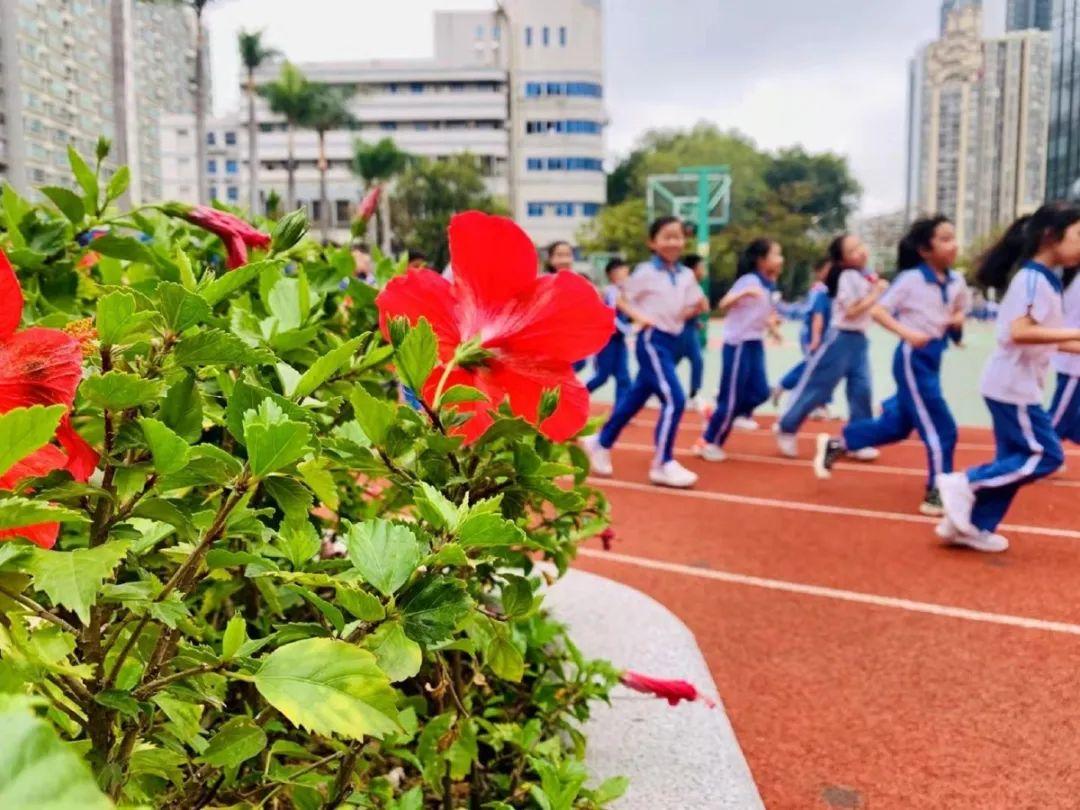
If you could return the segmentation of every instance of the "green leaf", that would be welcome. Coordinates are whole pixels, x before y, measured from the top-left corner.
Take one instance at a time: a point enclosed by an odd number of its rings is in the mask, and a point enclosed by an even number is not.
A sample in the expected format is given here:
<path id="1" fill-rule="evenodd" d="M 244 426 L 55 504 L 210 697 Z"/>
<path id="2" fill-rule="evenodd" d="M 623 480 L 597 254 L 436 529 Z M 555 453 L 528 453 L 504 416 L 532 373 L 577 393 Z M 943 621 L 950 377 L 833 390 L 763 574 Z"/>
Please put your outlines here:
<path id="1" fill-rule="evenodd" d="M 200 721 L 203 711 L 203 706 L 165 693 L 159 693 L 153 697 L 153 701 L 166 715 L 170 721 L 166 726 L 177 738 L 186 743 L 192 743 L 202 732 Z"/>
<path id="2" fill-rule="evenodd" d="M 274 363 L 275 359 L 270 351 L 262 347 L 256 348 L 250 346 L 234 334 L 215 328 L 211 328 L 183 338 L 177 344 L 174 355 L 178 365 L 196 368 L 218 365 L 246 367 Z"/>
<path id="3" fill-rule="evenodd" d="M 501 679 L 513 682 L 520 682 L 524 674 L 524 660 L 520 651 L 507 639 L 500 634 L 496 634 L 487 647 L 485 659 L 494 674 Z"/>
<path id="4" fill-rule="evenodd" d="M 76 225 L 82 222 L 86 213 L 82 198 L 66 188 L 53 186 L 40 187 L 39 191 L 51 201 L 69 221 Z"/>
<path id="5" fill-rule="evenodd" d="M 293 393 L 294 397 L 299 399 L 307 396 L 327 381 L 354 358 L 360 345 L 367 339 L 363 335 L 349 341 L 321 356 L 306 370 L 300 378 Z"/>
<path id="6" fill-rule="evenodd" d="M 90 168 L 76 150 L 69 143 L 68 148 L 68 159 L 73 173 L 79 185 L 84 191 L 87 210 L 96 212 L 99 192 L 96 174 Z"/>
<path id="7" fill-rule="evenodd" d="M 385 400 L 377 399 L 358 385 L 353 391 L 350 396 L 357 422 L 371 443 L 377 445 L 384 444 L 388 432 L 397 420 L 397 406 Z"/>
<path id="8" fill-rule="evenodd" d="M 451 779 L 455 781 L 463 780 L 470 772 L 479 755 L 476 727 L 473 721 L 464 717 L 458 726 L 458 735 L 447 751 Z"/>
<path id="9" fill-rule="evenodd" d="M 336 511 L 340 503 L 339 494 L 332 475 L 325 468 L 326 461 L 313 459 L 299 463 L 297 468 L 303 480 L 319 499 L 324 504 L 331 509 Z"/>
<path id="10" fill-rule="evenodd" d="M 451 731 L 456 720 L 456 714 L 452 712 L 446 712 L 427 721 L 417 739 L 416 748 L 416 755 L 420 762 L 424 780 L 432 787 L 440 790 L 446 770 L 446 762 L 445 757 L 440 748 L 442 741 Z"/>
<path id="11" fill-rule="evenodd" d="M 277 545 L 295 569 L 303 568 L 319 551 L 321 543 L 319 534 L 307 520 L 301 522 L 287 521 L 283 524 L 279 532 Z"/>
<path id="12" fill-rule="evenodd" d="M 286 585 L 284 590 L 293 592 L 315 607 L 331 625 L 336 633 L 340 635 L 346 624 L 342 612 L 332 604 L 318 596 L 311 590 L 295 584 Z"/>
<path id="13" fill-rule="evenodd" d="M 125 291 L 112 291 L 97 300 L 95 324 L 102 346 L 110 346 L 119 344 L 129 336 L 141 332 L 154 317 L 155 313 L 148 311 L 138 311 L 138 304 L 134 295 Z"/>
<path id="14" fill-rule="evenodd" d="M 130 171 L 127 165 L 120 167 L 110 179 L 107 185 L 106 192 L 106 198 L 107 202 L 117 199 L 127 190 L 130 184 Z"/>
<path id="15" fill-rule="evenodd" d="M 248 642 L 247 624 L 243 616 L 236 614 L 231 617 L 226 626 L 222 639 L 222 659 L 232 659 L 244 643 Z"/>
<path id="16" fill-rule="evenodd" d="M 111 233 L 106 233 L 93 241 L 93 249 L 103 255 L 122 260 L 152 265 L 156 263 L 156 258 L 150 248 L 136 238 L 121 236 Z"/>
<path id="17" fill-rule="evenodd" d="M 186 441 L 157 419 L 142 418 L 139 423 L 152 453 L 154 464 L 158 473 L 165 474 L 176 472 L 184 468 L 188 461 L 190 448 Z"/>
<path id="18" fill-rule="evenodd" d="M 367 736 L 381 738 L 397 731 L 395 693 L 373 654 L 343 641 L 321 638 L 302 640 L 280 647 L 266 658 L 254 678 L 255 686 L 264 698 L 294 724 L 321 735 L 337 734 L 357 741 Z"/>
<path id="19" fill-rule="evenodd" d="M 104 409 L 119 411 L 156 403 L 164 389 L 164 381 L 147 379 L 138 375 L 119 371 L 111 371 L 103 375 L 91 377 L 83 382 L 80 388 L 81 394 L 87 401 Z"/>
<path id="20" fill-rule="evenodd" d="M 379 666 L 387 675 L 393 684 L 415 676 L 419 672 L 422 662 L 421 646 L 407 636 L 401 623 L 397 621 L 390 621 L 382 624 L 365 639 L 365 645 L 375 654 Z"/>
<path id="21" fill-rule="evenodd" d="M 314 501 L 312 495 L 303 485 L 291 478 L 281 477 L 268 477 L 263 484 L 263 488 L 278 504 L 284 513 L 288 521 L 293 522 L 299 521 L 306 522 Z"/>
<path id="22" fill-rule="evenodd" d="M 620 776 L 610 778 L 606 780 L 592 792 L 592 798 L 595 803 L 601 806 L 614 801 L 622 797 L 628 789 L 630 783 L 628 778 Z"/>
<path id="23" fill-rule="evenodd" d="M 223 768 L 235 768 L 260 753 L 266 747 L 267 737 L 263 729 L 248 717 L 234 717 L 224 723 L 209 743 L 200 760 L 211 766 Z"/>
<path id="24" fill-rule="evenodd" d="M 88 624 L 90 607 L 94 604 L 105 579 L 111 576 L 113 571 L 127 553 L 129 545 L 128 541 L 114 541 L 89 549 L 78 549 L 71 551 L 50 551 L 36 550 L 25 566 L 34 577 L 34 588 L 46 593 L 55 605 L 61 605 L 75 612 L 84 625 Z"/>
<path id="25" fill-rule="evenodd" d="M 440 406 L 444 406 L 452 404 L 487 401 L 488 397 L 484 393 L 473 387 L 459 384 L 451 387 L 443 393 L 440 402 Z"/>
<path id="26" fill-rule="evenodd" d="M 14 465 L 50 442 L 66 410 L 65 405 L 46 406 L 36 405 L 28 408 L 14 408 L 0 415 L 0 477 Z"/>
<path id="27" fill-rule="evenodd" d="M 88 766 L 70 745 L 64 742 L 50 725 L 37 717 L 28 708 L 12 707 L 0 713 L 0 725 L 4 730 L 0 743 L 0 807 L 40 810 L 108 810 L 114 806 L 99 789 Z"/>
<path id="28" fill-rule="evenodd" d="M 49 522 L 72 523 L 84 523 L 89 521 L 86 515 L 80 512 L 41 501 L 15 496 L 0 497 L 0 530 L 12 530 L 37 524 Z"/>
<path id="29" fill-rule="evenodd" d="M 279 406 L 270 400 L 264 400 L 255 411 L 248 411 L 244 418 L 244 437 L 252 473 L 257 477 L 262 477 L 296 462 L 308 452 L 311 432 L 306 424 L 289 420 Z"/>
<path id="30" fill-rule="evenodd" d="M 405 630 L 409 637 L 427 646 L 438 643 L 452 635 L 458 623 L 470 613 L 471 603 L 465 591 L 465 583 L 460 580 L 443 578 L 431 578 L 415 583 L 398 597 L 404 620 Z"/>
<path id="31" fill-rule="evenodd" d="M 165 523 L 175 528 L 179 537 L 183 539 L 192 539 L 197 533 L 197 529 L 186 511 L 182 510 L 172 502 L 163 498 L 151 497 L 141 500 L 132 512 L 134 516 L 145 518 Z"/>
<path id="32" fill-rule="evenodd" d="M 438 362 L 438 341 L 427 319 L 422 317 L 396 348 L 396 357 L 398 370 L 405 383 L 415 391 L 421 391 L 429 376 Z"/>
<path id="33" fill-rule="evenodd" d="M 457 536 L 461 545 L 466 548 L 476 548 L 510 546 L 524 544 L 526 540 L 525 533 L 520 527 L 496 514 L 483 514 L 472 514 L 464 520 L 458 530 Z"/>
<path id="34" fill-rule="evenodd" d="M 226 425 L 232 435 L 243 444 L 244 440 L 244 420 L 247 412 L 257 408 L 263 401 L 268 399 L 281 408 L 284 413 L 294 421 L 305 421 L 310 419 L 311 415 L 309 411 L 274 392 L 266 388 L 256 386 L 240 381 L 234 387 L 228 401 L 225 418 Z"/>
<path id="35" fill-rule="evenodd" d="M 199 295 L 186 289 L 180 284 L 169 282 L 161 282 L 157 288 L 157 296 L 160 303 L 160 311 L 169 330 L 178 334 L 192 326 L 210 319 L 212 315 L 212 310 L 209 304 Z"/>
<path id="36" fill-rule="evenodd" d="M 189 442 L 197 441 L 202 433 L 203 406 L 201 394 L 197 387 L 194 373 L 189 371 L 169 388 L 161 404 L 160 417 L 163 422 L 179 435 Z"/>
<path id="37" fill-rule="evenodd" d="M 416 505 L 422 517 L 438 529 L 446 529 L 453 530 L 457 525 L 459 514 L 457 507 L 439 491 L 426 482 L 420 482 L 420 488 L 414 495 Z"/>
<path id="38" fill-rule="evenodd" d="M 351 562 L 367 582 L 385 596 L 391 596 L 406 582 L 415 570 L 424 554 L 423 546 L 408 527 L 393 524 L 381 519 L 352 525 L 344 539 Z"/>
<path id="39" fill-rule="evenodd" d="M 527 578 L 506 574 L 506 580 L 501 589 L 501 600 L 506 615 L 512 618 L 522 617 L 528 614 L 532 609 L 534 600 L 532 585 Z"/>
<path id="40" fill-rule="evenodd" d="M 377 622 L 385 618 L 385 609 L 379 599 L 367 592 L 341 583 L 336 583 L 337 603 L 355 618 L 368 622 Z"/>
<path id="41" fill-rule="evenodd" d="M 199 290 L 200 296 L 213 307 L 226 299 L 258 277 L 269 268 L 276 268 L 280 271 L 282 267 L 282 262 L 274 260 L 266 260 L 252 263 L 228 272 L 208 283 Z"/>

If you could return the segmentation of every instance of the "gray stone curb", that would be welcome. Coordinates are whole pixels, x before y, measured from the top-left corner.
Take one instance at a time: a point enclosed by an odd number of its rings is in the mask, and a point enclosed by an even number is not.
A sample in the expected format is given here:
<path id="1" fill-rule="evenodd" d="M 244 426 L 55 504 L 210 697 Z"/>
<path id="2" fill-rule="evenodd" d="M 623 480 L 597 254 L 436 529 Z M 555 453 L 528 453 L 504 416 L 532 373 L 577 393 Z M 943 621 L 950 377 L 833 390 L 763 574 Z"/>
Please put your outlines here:
<path id="1" fill-rule="evenodd" d="M 715 710 L 699 703 L 670 706 L 664 701 L 617 687 L 610 707 L 597 703 L 585 730 L 589 740 L 587 763 L 597 781 L 620 774 L 630 778 L 630 789 L 616 805 L 620 810 L 694 810 L 698 808 L 752 810 L 764 807 L 701 652 L 691 631 L 664 606 L 633 588 L 585 572 L 571 571 L 550 590 L 545 604 L 557 618 L 570 627 L 572 638 L 587 656 L 611 660 L 618 668 L 633 669 L 651 676 L 689 680 L 703 692 L 718 700 Z"/>

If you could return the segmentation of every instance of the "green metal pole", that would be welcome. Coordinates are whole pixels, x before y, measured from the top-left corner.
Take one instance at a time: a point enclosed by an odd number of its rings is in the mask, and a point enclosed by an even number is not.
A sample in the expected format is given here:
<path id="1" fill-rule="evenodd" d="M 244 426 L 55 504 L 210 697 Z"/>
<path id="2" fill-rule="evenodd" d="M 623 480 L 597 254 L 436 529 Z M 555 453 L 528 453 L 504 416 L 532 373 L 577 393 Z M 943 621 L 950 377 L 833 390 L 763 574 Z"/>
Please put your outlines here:
<path id="1" fill-rule="evenodd" d="M 709 193 L 707 178 L 707 174 L 702 168 L 697 171 L 698 179 L 697 230 L 698 240 L 698 253 L 707 260 L 709 255 L 709 235 L 710 229 L 708 205 Z"/>

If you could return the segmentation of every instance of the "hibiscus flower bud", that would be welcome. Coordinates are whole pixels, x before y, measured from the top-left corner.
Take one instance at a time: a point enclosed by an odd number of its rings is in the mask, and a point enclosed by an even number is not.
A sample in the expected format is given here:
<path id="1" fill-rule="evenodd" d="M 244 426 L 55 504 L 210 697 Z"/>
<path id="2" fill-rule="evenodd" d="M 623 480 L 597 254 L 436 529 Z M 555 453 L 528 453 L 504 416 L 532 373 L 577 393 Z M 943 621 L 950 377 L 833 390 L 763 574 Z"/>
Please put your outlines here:
<path id="1" fill-rule="evenodd" d="M 358 206 L 356 220 L 364 226 L 376 212 L 381 194 L 382 189 L 382 185 L 375 185 L 364 197 Z"/>
<path id="2" fill-rule="evenodd" d="M 286 251 L 295 246 L 304 236 L 310 227 L 305 209 L 298 209 L 281 218 L 277 223 L 273 232 L 271 244 L 272 253 L 278 253 Z"/>
<path id="3" fill-rule="evenodd" d="M 599 536 L 602 546 L 605 551 L 610 551 L 612 547 L 613 542 L 616 538 L 616 533 L 612 528 L 608 527 L 601 532 Z"/>

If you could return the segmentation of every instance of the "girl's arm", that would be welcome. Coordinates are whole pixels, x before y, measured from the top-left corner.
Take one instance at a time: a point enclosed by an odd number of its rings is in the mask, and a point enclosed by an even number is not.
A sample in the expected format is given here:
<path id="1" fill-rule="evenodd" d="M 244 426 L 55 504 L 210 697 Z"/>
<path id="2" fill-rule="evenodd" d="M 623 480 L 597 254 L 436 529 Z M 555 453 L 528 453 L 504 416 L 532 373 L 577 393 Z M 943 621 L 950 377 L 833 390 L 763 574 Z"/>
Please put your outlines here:
<path id="1" fill-rule="evenodd" d="M 738 291 L 733 290 L 724 296 L 719 303 L 718 308 L 721 315 L 726 315 L 729 310 L 739 301 L 747 297 L 763 297 L 766 291 L 759 286 L 748 286 Z"/>
<path id="2" fill-rule="evenodd" d="M 876 305 L 878 301 L 888 288 L 888 282 L 879 279 L 874 285 L 870 293 L 863 298 L 846 307 L 845 312 L 846 317 L 854 319 L 873 309 Z"/>
<path id="3" fill-rule="evenodd" d="M 816 312 L 812 315 L 810 331 L 810 338 L 808 346 L 808 351 L 812 353 L 817 350 L 821 343 L 824 331 L 824 316 L 821 312 Z"/>
<path id="4" fill-rule="evenodd" d="M 1059 344 L 1058 349 L 1060 351 L 1071 354 L 1080 354 L 1080 340 L 1071 340 Z"/>
<path id="5" fill-rule="evenodd" d="M 1080 341 L 1080 329 L 1071 328 L 1053 328 L 1042 326 L 1035 321 L 1030 316 L 1024 315 L 1010 323 L 1010 337 L 1016 344 L 1064 344 L 1074 341 Z M 1065 349 L 1063 345 L 1060 349 L 1071 353 L 1071 349 Z"/>
<path id="6" fill-rule="evenodd" d="M 642 311 L 633 306 L 625 296 L 620 294 L 615 303 L 616 308 L 644 328 L 648 328 L 654 325 L 652 319 Z"/>
<path id="7" fill-rule="evenodd" d="M 922 348 L 930 342 L 931 337 L 925 333 L 906 327 L 898 321 L 883 307 L 876 306 L 871 311 L 871 315 L 876 322 L 888 330 L 892 332 L 915 348 Z"/>

